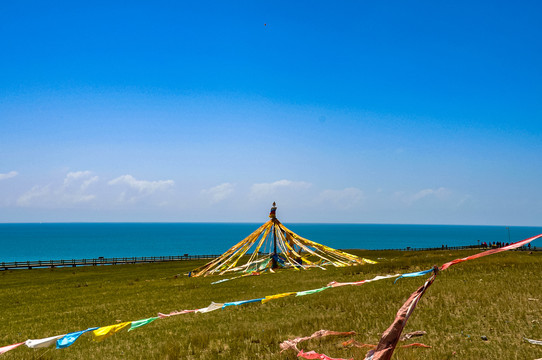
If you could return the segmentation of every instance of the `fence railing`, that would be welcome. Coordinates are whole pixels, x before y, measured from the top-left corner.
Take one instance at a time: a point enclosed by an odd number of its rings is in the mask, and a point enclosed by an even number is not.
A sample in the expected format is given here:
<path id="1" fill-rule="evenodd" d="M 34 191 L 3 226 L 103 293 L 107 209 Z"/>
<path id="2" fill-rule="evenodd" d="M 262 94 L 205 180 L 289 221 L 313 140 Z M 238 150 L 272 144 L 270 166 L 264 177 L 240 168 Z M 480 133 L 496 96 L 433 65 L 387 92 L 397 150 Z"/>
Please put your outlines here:
<path id="1" fill-rule="evenodd" d="M 425 251 L 446 250 L 467 250 L 471 249 L 484 250 L 494 249 L 498 247 L 488 246 L 484 247 L 480 245 L 455 246 L 449 246 L 445 245 L 440 247 L 424 248 L 413 248 L 409 247 L 397 249 L 387 249 L 385 250 L 406 251 Z M 528 246 L 524 246 L 515 250 L 519 251 L 541 251 L 542 249 L 535 246 L 530 248 Z"/>
<path id="2" fill-rule="evenodd" d="M 4 270 L 22 268 L 31 269 L 33 268 L 48 267 L 52 268 L 57 267 L 69 267 L 86 266 L 111 265 L 145 263 L 194 260 L 207 259 L 214 259 L 220 255 L 187 255 L 171 256 L 136 257 L 124 257 L 106 258 L 102 257 L 90 259 L 51 260 L 24 261 L 8 262 L 0 262 L 0 270 Z"/>

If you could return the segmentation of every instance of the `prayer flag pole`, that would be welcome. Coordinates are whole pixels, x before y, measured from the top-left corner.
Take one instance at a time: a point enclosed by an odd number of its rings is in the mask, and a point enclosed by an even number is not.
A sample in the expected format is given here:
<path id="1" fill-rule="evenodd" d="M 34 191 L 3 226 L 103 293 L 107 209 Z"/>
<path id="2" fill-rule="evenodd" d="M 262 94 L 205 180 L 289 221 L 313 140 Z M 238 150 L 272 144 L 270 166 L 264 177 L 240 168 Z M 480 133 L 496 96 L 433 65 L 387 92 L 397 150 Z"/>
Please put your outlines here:
<path id="1" fill-rule="evenodd" d="M 277 249 L 276 228 L 276 211 L 277 207 L 276 206 L 276 202 L 273 202 L 272 208 L 271 208 L 269 216 L 272 219 L 273 223 L 273 241 L 274 247 L 272 259 L 272 269 L 274 269 L 278 268 L 278 261 L 277 256 L 278 258 Z"/>

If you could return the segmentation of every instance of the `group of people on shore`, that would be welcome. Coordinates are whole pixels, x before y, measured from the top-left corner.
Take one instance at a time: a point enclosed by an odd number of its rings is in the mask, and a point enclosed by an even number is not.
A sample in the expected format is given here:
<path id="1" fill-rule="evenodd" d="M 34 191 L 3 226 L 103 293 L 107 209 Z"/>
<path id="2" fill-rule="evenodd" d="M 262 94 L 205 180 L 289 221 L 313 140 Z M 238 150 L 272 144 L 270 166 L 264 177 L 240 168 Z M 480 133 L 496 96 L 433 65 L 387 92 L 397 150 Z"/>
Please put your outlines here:
<path id="1" fill-rule="evenodd" d="M 507 246 L 508 246 L 512 243 L 504 242 L 487 242 L 483 242 L 478 244 L 478 246 L 474 245 L 469 246 L 457 247 L 454 249 L 465 248 L 473 248 L 478 247 L 484 249 L 492 249 L 501 248 Z M 527 245 L 525 245 L 520 248 L 522 250 L 531 250 L 531 245 L 530 243 Z M 442 250 L 448 250 L 448 245 L 442 245 Z M 410 247 L 407 247 L 407 250 L 410 250 Z M 536 247 L 534 247 L 534 250 L 536 250 Z"/>
<path id="2" fill-rule="evenodd" d="M 495 242 L 491 243 L 491 242 L 488 243 L 484 241 L 484 242 L 481 243 L 481 247 L 484 248 L 498 248 L 506 246 L 510 245 L 508 244 L 510 243 L 499 242 Z"/>
<path id="3" fill-rule="evenodd" d="M 484 241 L 484 242 L 481 243 L 481 247 L 484 248 L 498 248 L 510 245 L 510 243 L 506 242 L 507 243 L 501 242 L 495 242 L 491 243 L 491 242 L 488 243 Z M 529 242 L 528 247 L 529 251 L 531 249 L 531 245 Z"/>

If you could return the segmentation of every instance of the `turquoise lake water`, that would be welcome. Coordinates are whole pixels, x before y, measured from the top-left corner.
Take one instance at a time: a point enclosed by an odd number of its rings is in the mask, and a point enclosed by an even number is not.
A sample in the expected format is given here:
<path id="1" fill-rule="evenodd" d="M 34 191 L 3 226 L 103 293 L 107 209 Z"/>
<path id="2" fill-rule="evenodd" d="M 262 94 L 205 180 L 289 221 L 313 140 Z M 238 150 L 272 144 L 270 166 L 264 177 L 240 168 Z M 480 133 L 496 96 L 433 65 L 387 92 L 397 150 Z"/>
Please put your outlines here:
<path id="1" fill-rule="evenodd" d="M 48 223 L 34 224 L 0 224 L 0 261 L 17 261 L 109 257 L 162 256 L 190 254 L 195 255 L 220 254 L 258 228 L 262 224 L 250 223 Z M 446 225 L 398 225 L 376 224 L 285 224 L 289 229 L 306 238 L 338 249 L 385 249 L 439 247 L 443 245 L 453 246 L 472 245 L 481 242 L 514 242 L 542 233 L 542 227 L 468 226 Z M 542 240 L 535 240 L 532 245 L 542 247 Z"/>

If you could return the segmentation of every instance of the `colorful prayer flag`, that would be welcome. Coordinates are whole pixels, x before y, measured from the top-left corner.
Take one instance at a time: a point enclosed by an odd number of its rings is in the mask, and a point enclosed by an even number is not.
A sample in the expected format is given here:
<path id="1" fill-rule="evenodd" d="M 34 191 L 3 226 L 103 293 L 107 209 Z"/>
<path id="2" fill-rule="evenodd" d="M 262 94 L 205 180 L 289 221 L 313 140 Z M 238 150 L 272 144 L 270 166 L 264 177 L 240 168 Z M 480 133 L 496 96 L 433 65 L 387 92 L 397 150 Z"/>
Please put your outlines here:
<path id="1" fill-rule="evenodd" d="M 223 309 L 228 306 L 236 306 L 249 303 L 256 302 L 260 302 L 265 298 L 260 298 L 256 299 L 247 300 L 232 302 L 224 303 L 222 307 L 222 309 Z"/>
<path id="2" fill-rule="evenodd" d="M 329 288 L 330 288 L 330 286 L 326 286 L 321 288 L 309 290 L 297 292 L 296 295 L 297 296 L 303 296 L 312 294 L 320 292 L 325 290 Z"/>
<path id="3" fill-rule="evenodd" d="M 433 269 L 434 268 L 423 271 L 420 271 L 416 272 L 403 274 L 398 277 L 394 282 L 394 284 L 400 279 L 406 277 L 416 277 L 425 275 L 433 271 Z"/>
<path id="4" fill-rule="evenodd" d="M 196 310 L 197 313 L 205 313 L 213 311 L 220 309 L 224 306 L 224 303 L 218 303 L 212 302 L 208 307 Z"/>
<path id="5" fill-rule="evenodd" d="M 50 346 L 56 343 L 57 339 L 59 339 L 65 336 L 65 334 L 61 334 L 63 335 L 59 335 L 51 337 L 39 339 L 29 339 L 25 341 L 25 345 L 30 348 L 42 348 Z"/>
<path id="6" fill-rule="evenodd" d="M 131 322 L 131 326 L 129 330 L 127 331 L 131 331 L 137 328 L 141 327 L 150 323 L 156 320 L 157 319 L 159 319 L 159 317 L 153 317 L 145 319 L 144 319 Z"/>
<path id="7" fill-rule="evenodd" d="M 92 327 L 94 328 L 89 328 L 85 330 L 70 333 L 61 338 L 57 340 L 56 344 L 56 348 L 59 349 L 65 348 L 70 346 L 83 334 L 89 331 L 95 330 L 99 328 L 97 327 Z"/>
<path id="8" fill-rule="evenodd" d="M 274 295 L 266 296 L 266 297 L 262 299 L 262 303 L 265 303 L 271 300 L 272 300 L 285 297 L 296 294 L 296 292 L 286 292 L 288 293 L 283 293 Z"/>
<path id="9" fill-rule="evenodd" d="M 120 324 L 105 326 L 106 327 L 101 327 L 95 330 L 93 330 L 94 340 L 97 341 L 101 341 L 108 337 L 112 336 L 112 335 L 130 325 L 132 323 L 130 322 L 125 322 Z"/>

